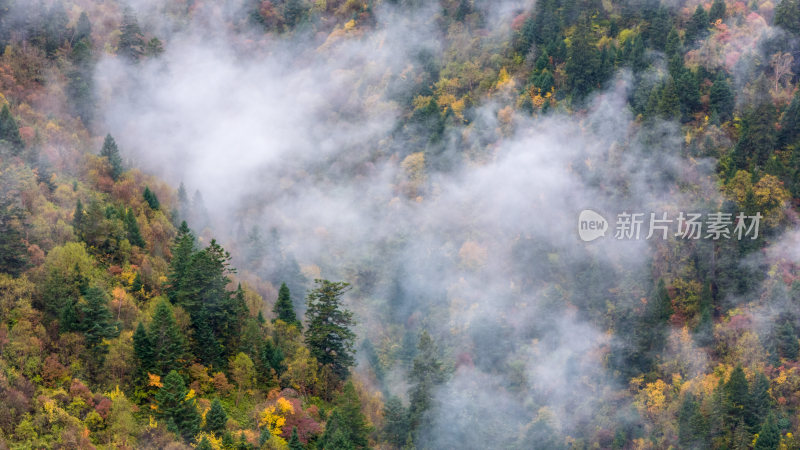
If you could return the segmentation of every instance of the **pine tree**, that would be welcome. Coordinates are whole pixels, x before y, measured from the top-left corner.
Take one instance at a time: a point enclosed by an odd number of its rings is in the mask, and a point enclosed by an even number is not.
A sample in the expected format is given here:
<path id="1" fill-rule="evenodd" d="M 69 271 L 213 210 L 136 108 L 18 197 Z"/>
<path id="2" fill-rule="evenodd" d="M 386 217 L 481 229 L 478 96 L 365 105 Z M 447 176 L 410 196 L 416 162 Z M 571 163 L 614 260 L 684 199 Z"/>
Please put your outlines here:
<path id="1" fill-rule="evenodd" d="M 349 441 L 357 448 L 362 448 L 368 445 L 368 436 L 371 430 L 367 423 L 365 416 L 361 411 L 361 403 L 352 380 L 348 380 L 343 389 L 342 393 L 337 400 L 336 407 L 342 420 L 342 428 L 346 434 Z"/>
<path id="2" fill-rule="evenodd" d="M 134 354 L 138 361 L 139 374 L 142 378 L 149 372 L 153 370 L 154 363 L 153 346 L 145 329 L 141 321 L 139 322 L 133 336 L 133 340 Z"/>
<path id="3" fill-rule="evenodd" d="M 758 373 L 754 378 L 752 385 L 749 390 L 748 399 L 744 409 L 745 411 L 744 421 L 752 433 L 757 432 L 763 419 L 768 413 L 772 406 L 772 398 L 769 393 L 770 383 L 768 378 L 762 373 Z"/>
<path id="4" fill-rule="evenodd" d="M 113 137 L 109 134 L 107 134 L 100 152 L 100 156 L 106 157 L 110 165 L 110 175 L 114 182 L 118 180 L 123 171 L 123 164 L 118 147 Z"/>
<path id="5" fill-rule="evenodd" d="M 152 347 L 152 355 L 153 360 L 152 369 L 155 374 L 162 375 L 181 366 L 186 352 L 184 340 L 179 328 L 175 321 L 170 305 L 166 300 L 162 300 L 157 304 L 148 333 L 148 337 Z"/>
<path id="6" fill-rule="evenodd" d="M 702 4 L 697 6 L 689 22 L 686 26 L 685 36 L 687 45 L 704 36 L 708 30 L 709 22 L 709 17 Z"/>
<path id="7" fill-rule="evenodd" d="M 296 317 L 289 289 L 285 283 L 282 283 L 280 287 L 277 300 L 273 308 L 273 312 L 275 315 L 275 320 L 281 320 L 289 324 L 296 324 L 299 328 L 300 324 Z"/>
<path id="8" fill-rule="evenodd" d="M 13 155 L 19 155 L 24 146 L 17 123 L 12 115 L 8 105 L 6 103 L 0 111 L 0 143 L 3 143 L 9 147 Z"/>
<path id="9" fill-rule="evenodd" d="M 770 413 L 764 422 L 758 434 L 758 437 L 755 443 L 754 450 L 777 450 L 779 447 L 781 439 L 781 434 L 775 418 L 774 414 Z"/>
<path id="10" fill-rule="evenodd" d="M 439 358 L 438 350 L 432 338 L 427 331 L 423 331 L 420 336 L 418 346 L 418 354 L 414 359 L 412 369 L 409 375 L 409 380 L 412 384 L 409 394 L 410 401 L 409 412 L 409 425 L 412 432 L 417 429 L 422 422 L 423 415 L 433 407 L 433 389 L 445 381 L 446 375 L 443 365 Z"/>
<path id="11" fill-rule="evenodd" d="M 143 248 L 147 245 L 143 238 L 140 231 L 137 220 L 132 208 L 128 208 L 126 213 L 124 217 L 124 222 L 127 233 L 127 237 L 129 242 L 133 245 Z"/>
<path id="12" fill-rule="evenodd" d="M 188 279 L 188 275 L 192 256 L 195 250 L 195 237 L 184 220 L 180 226 L 172 248 L 172 257 L 167 278 L 167 282 L 166 291 L 167 295 L 172 302 L 179 305 L 186 303 L 188 293 L 185 288 Z"/>
<path id="13" fill-rule="evenodd" d="M 155 401 L 158 408 L 158 415 L 166 420 L 169 429 L 180 434 L 187 440 L 197 434 L 201 420 L 201 417 L 196 407 L 194 398 L 187 398 L 188 391 L 181 376 L 174 369 L 167 374 L 163 381 L 163 385 L 155 395 Z"/>
<path id="14" fill-rule="evenodd" d="M 714 23 L 718 20 L 724 19 L 726 14 L 726 4 L 724 0 L 714 0 L 708 14 L 710 23 Z"/>
<path id="15" fill-rule="evenodd" d="M 23 211 L 12 204 L 12 200 L 8 199 L 0 199 L 0 272 L 7 273 L 13 276 L 19 276 L 29 265 L 28 250 L 25 242 L 22 228 L 23 218 Z"/>
<path id="16" fill-rule="evenodd" d="M 744 116 L 740 136 L 731 154 L 733 174 L 737 170 L 751 170 L 764 166 L 775 147 L 776 134 L 775 125 L 776 120 L 776 111 L 771 102 L 763 101 L 754 108 L 750 108 Z"/>
<path id="17" fill-rule="evenodd" d="M 206 436 L 203 436 L 203 437 L 196 447 L 196 450 L 213 450 L 213 447 Z"/>
<path id="18" fill-rule="evenodd" d="M 724 402 L 727 414 L 735 420 L 740 418 L 744 419 L 745 408 L 749 400 L 749 390 L 747 381 L 743 370 L 741 366 L 737 364 L 724 387 Z"/>
<path id="19" fill-rule="evenodd" d="M 713 115 L 716 115 L 720 123 L 728 122 L 733 116 L 733 111 L 735 104 L 735 95 L 724 73 L 720 72 L 713 84 L 710 90 L 709 97 L 709 107 Z"/>
<path id="20" fill-rule="evenodd" d="M 113 316 L 108 308 L 108 299 L 104 291 L 97 287 L 91 287 L 85 292 L 84 301 L 79 303 L 79 312 L 81 327 L 86 337 L 86 343 L 90 349 L 98 349 L 99 354 L 104 354 L 107 346 L 103 344 L 103 340 L 117 336 L 119 333 L 118 324 L 113 320 Z"/>
<path id="21" fill-rule="evenodd" d="M 692 393 L 687 393 L 681 405 L 678 418 L 679 442 L 683 448 L 703 448 L 708 431 L 708 426 L 704 416 L 702 414 L 698 403 L 695 397 Z"/>
<path id="22" fill-rule="evenodd" d="M 339 450 L 354 450 L 356 447 L 349 439 L 347 430 L 342 417 L 338 410 L 334 409 L 327 421 L 325 426 L 325 430 L 320 441 L 320 445 L 322 449 Z"/>
<path id="23" fill-rule="evenodd" d="M 797 90 L 791 102 L 781 117 L 780 128 L 777 138 L 777 145 L 781 148 L 785 148 L 790 145 L 798 143 L 800 139 L 800 90 Z"/>
<path id="24" fill-rule="evenodd" d="M 302 450 L 305 448 L 298 436 L 297 427 L 293 427 L 291 436 L 288 442 L 288 446 L 290 450 Z"/>
<path id="25" fill-rule="evenodd" d="M 384 405 L 384 426 L 382 432 L 383 438 L 391 444 L 397 447 L 401 447 L 406 441 L 409 432 L 408 411 L 403 405 L 400 399 L 395 396 L 391 396 Z"/>
<path id="26" fill-rule="evenodd" d="M 600 66 L 600 55 L 598 50 L 591 40 L 591 22 L 585 18 L 578 23 L 569 48 L 565 69 L 568 77 L 568 85 L 572 94 L 574 101 L 581 102 L 603 80 L 599 79 L 598 71 Z"/>
<path id="27" fill-rule="evenodd" d="M 682 44 L 680 36 L 676 28 L 673 27 L 667 36 L 666 40 L 665 49 L 665 53 L 668 58 L 671 58 L 675 56 L 682 56 L 683 52 Z"/>
<path id="28" fill-rule="evenodd" d="M 123 16 L 120 29 L 121 33 L 119 39 L 118 54 L 133 62 L 137 62 L 144 52 L 144 39 L 135 14 L 128 6 L 123 10 Z"/>
<path id="29" fill-rule="evenodd" d="M 267 338 L 264 342 L 261 352 L 260 359 L 262 365 L 261 369 L 267 379 L 271 379 L 271 370 L 274 370 L 279 377 L 286 369 L 286 365 L 284 363 L 284 355 L 282 350 L 277 346 L 275 346 L 270 338 Z"/>
<path id="30" fill-rule="evenodd" d="M 131 282 L 130 292 L 136 294 L 141 292 L 144 288 L 144 286 L 143 281 L 139 272 L 137 272 L 132 283 Z"/>
<path id="31" fill-rule="evenodd" d="M 774 21 L 775 25 L 779 26 L 792 33 L 800 34 L 800 1 L 796 0 L 781 0 L 775 10 L 775 16 Z"/>
<path id="32" fill-rule="evenodd" d="M 206 423 L 204 429 L 209 432 L 215 433 L 216 435 L 220 435 L 225 429 L 227 422 L 227 415 L 221 403 L 217 397 L 212 402 L 210 410 L 206 415 Z"/>
<path id="33" fill-rule="evenodd" d="M 800 345 L 798 342 L 798 337 L 794 327 L 792 325 L 789 320 L 786 320 L 778 329 L 776 334 L 778 354 L 782 357 L 793 361 L 796 360 L 800 351 Z"/>
<path id="34" fill-rule="evenodd" d="M 149 207 L 153 210 L 160 210 L 160 203 L 156 195 L 146 186 L 143 195 L 144 200 L 148 203 Z"/>
<path id="35" fill-rule="evenodd" d="M 309 293 L 307 300 L 307 329 L 305 333 L 305 341 L 314 357 L 323 365 L 330 365 L 334 373 L 341 378 L 346 378 L 350 367 L 355 363 L 353 345 L 355 334 L 351 329 L 355 324 L 352 312 L 341 307 L 341 296 L 348 291 L 348 283 L 316 279 L 317 287 Z"/>

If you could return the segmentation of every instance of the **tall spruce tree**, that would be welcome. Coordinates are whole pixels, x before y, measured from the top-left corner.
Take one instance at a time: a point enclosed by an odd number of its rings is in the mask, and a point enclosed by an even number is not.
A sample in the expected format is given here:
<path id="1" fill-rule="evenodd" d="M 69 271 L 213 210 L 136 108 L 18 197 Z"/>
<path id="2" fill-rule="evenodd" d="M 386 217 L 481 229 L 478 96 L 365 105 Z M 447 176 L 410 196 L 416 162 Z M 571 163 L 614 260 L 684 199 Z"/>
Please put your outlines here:
<path id="1" fill-rule="evenodd" d="M 214 433 L 219 437 L 225 429 L 228 417 L 221 403 L 217 397 L 212 402 L 211 407 L 206 416 L 206 421 L 204 429 L 206 431 Z"/>
<path id="2" fill-rule="evenodd" d="M 185 341 L 177 324 L 174 318 L 171 307 L 166 300 L 162 300 L 157 305 L 150 324 L 148 334 L 149 341 L 152 347 L 152 363 L 151 368 L 155 374 L 162 375 L 172 370 L 179 369 L 184 363 L 186 355 Z"/>
<path id="3" fill-rule="evenodd" d="M 167 423 L 167 428 L 174 432 L 178 433 L 185 439 L 190 439 L 198 433 L 201 421 L 201 417 L 196 407 L 194 398 L 187 398 L 188 391 L 182 378 L 175 370 L 171 370 L 163 380 L 163 384 L 155 396 L 155 402 L 157 406 L 158 415 L 164 419 Z"/>
<path id="4" fill-rule="evenodd" d="M 132 9 L 126 7 L 123 12 L 122 22 L 120 28 L 121 33 L 119 39 L 118 54 L 126 58 L 132 62 L 136 62 L 140 59 L 144 52 L 144 38 L 140 28 L 135 14 Z"/>
<path id="5" fill-rule="evenodd" d="M 289 450 L 303 450 L 305 447 L 300 440 L 297 430 L 297 427 L 293 427 L 291 435 L 288 444 Z"/>
<path id="6" fill-rule="evenodd" d="M 143 195 L 144 200 L 148 203 L 149 207 L 153 210 L 160 210 L 160 203 L 156 195 L 150 190 L 148 186 L 146 186 Z"/>
<path id="7" fill-rule="evenodd" d="M 315 357 L 320 364 L 329 365 L 334 373 L 341 378 L 346 378 L 350 367 L 355 363 L 353 346 L 355 334 L 351 329 L 355 324 L 352 313 L 341 305 L 341 296 L 348 291 L 349 284 L 342 282 L 333 282 L 326 280 L 318 279 L 314 281 L 317 287 L 308 294 L 306 315 L 307 327 L 305 334 L 305 342 L 309 347 L 311 355 Z"/>
<path id="8" fill-rule="evenodd" d="M 128 208 L 126 213 L 124 216 L 124 222 L 127 234 L 128 241 L 133 245 L 143 248 L 145 247 L 146 243 L 144 239 L 141 234 L 136 217 L 134 213 L 132 208 Z"/>
<path id="9" fill-rule="evenodd" d="M 114 181 L 118 180 L 123 171 L 123 164 L 118 147 L 113 137 L 109 134 L 107 134 L 100 152 L 100 156 L 107 158 L 110 166 L 110 176 Z"/>
<path id="10" fill-rule="evenodd" d="M 273 308 L 273 312 L 275 315 L 275 320 L 281 320 L 289 324 L 294 324 L 300 326 L 300 323 L 295 314 L 294 308 L 289 289 L 285 283 L 282 283 L 280 287 L 277 300 Z"/>
<path id="11" fill-rule="evenodd" d="M 409 426 L 413 434 L 423 422 L 423 415 L 434 407 L 433 390 L 445 381 L 447 375 L 439 355 L 439 351 L 433 339 L 427 331 L 423 331 L 420 336 L 418 346 L 418 352 L 413 362 L 412 369 L 409 375 L 411 386 L 409 394 L 410 401 L 409 412 Z"/>
<path id="12" fill-rule="evenodd" d="M 20 135 L 18 126 L 7 104 L 2 107 L 0 111 L 0 143 L 3 143 L 9 147 L 13 155 L 19 155 L 24 148 L 24 144 Z"/>

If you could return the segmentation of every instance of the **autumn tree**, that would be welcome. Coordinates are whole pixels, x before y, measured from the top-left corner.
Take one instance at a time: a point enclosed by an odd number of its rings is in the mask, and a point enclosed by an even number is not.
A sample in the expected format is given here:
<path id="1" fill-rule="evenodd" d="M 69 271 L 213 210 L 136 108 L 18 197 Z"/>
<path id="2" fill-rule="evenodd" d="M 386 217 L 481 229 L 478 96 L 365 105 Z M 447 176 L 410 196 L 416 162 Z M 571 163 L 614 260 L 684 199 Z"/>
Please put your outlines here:
<path id="1" fill-rule="evenodd" d="M 349 368 L 355 363 L 353 345 L 355 338 L 355 334 L 351 329 L 355 324 L 352 313 L 341 305 L 341 298 L 349 289 L 349 284 L 344 282 L 332 282 L 318 278 L 315 282 L 317 287 L 308 294 L 307 301 L 305 342 L 309 347 L 311 354 L 321 365 L 330 365 L 334 373 L 341 378 L 345 378 L 349 372 Z"/>
<path id="2" fill-rule="evenodd" d="M 231 363 L 230 367 L 232 379 L 236 382 L 237 386 L 236 404 L 238 405 L 242 391 L 252 387 L 255 376 L 255 367 L 253 362 L 245 353 L 239 352 Z"/>

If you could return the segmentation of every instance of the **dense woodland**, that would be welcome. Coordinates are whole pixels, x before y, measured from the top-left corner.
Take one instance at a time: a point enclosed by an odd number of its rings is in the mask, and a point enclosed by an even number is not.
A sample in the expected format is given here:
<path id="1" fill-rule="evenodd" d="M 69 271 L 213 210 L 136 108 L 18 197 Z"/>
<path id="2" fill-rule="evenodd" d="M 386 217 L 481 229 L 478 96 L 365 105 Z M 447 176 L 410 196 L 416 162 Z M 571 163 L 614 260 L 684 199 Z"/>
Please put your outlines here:
<path id="1" fill-rule="evenodd" d="M 769 250 L 796 227 L 800 190 L 800 6 L 799 0 L 677 0 L 551 0 L 514 4 L 499 19 L 490 0 L 248 0 L 241 2 L 170 0 L 153 7 L 175 27 L 158 26 L 122 0 L 0 0 L 0 273 L 0 448 L 348 449 L 365 448 L 638 448 L 800 449 L 800 268 L 792 254 Z M 569 117 L 591 129 L 592 101 L 616 85 L 627 82 L 624 106 L 634 120 L 615 148 L 624 153 L 635 139 L 643 148 L 660 148 L 666 129 L 681 139 L 669 141 L 686 161 L 711 161 L 712 195 L 706 198 L 699 179 L 678 184 L 698 209 L 764 214 L 759 240 L 649 241 L 647 263 L 635 268 L 602 264 L 589 246 L 577 254 L 561 254 L 555 244 L 524 236 L 514 236 L 510 260 L 500 271 L 508 280 L 508 313 L 454 325 L 450 313 L 470 306 L 444 286 L 412 288 L 413 273 L 377 277 L 400 244 L 386 241 L 362 267 L 332 270 L 341 260 L 299 261 L 277 232 L 244 219 L 247 228 L 231 232 L 197 192 L 140 170 L 106 127 L 97 106 L 116 94 L 96 89 L 97 63 L 108 58 L 132 69 L 158 63 L 182 25 L 218 12 L 239 49 L 259 55 L 277 39 L 304 39 L 310 59 L 343 42 L 365 40 L 395 16 L 425 10 L 442 51 L 418 51 L 400 71 L 375 77 L 367 72 L 355 102 L 372 102 L 374 91 L 400 113 L 377 153 L 353 164 L 362 167 L 381 159 L 399 168 L 392 192 L 404 203 L 423 203 L 436 196 L 435 175 L 490 163 L 495 147 L 532 121 Z M 579 392 L 557 410 L 553 388 L 533 380 L 530 365 L 555 349 L 552 326 L 565 315 L 593 324 L 608 340 L 587 359 L 568 358 L 564 389 Z M 488 236 L 463 235 L 449 252 L 465 279 L 486 277 Z M 519 409 L 504 414 L 504 404 L 477 397 L 462 404 L 448 400 L 475 387 L 451 385 L 464 372 L 494 390 L 497 398 L 520 398 Z M 626 198 L 624 179 L 593 180 L 599 188 Z M 539 320 L 524 325 L 513 318 L 532 306 L 537 301 Z M 485 105 L 493 105 L 488 126 Z"/>

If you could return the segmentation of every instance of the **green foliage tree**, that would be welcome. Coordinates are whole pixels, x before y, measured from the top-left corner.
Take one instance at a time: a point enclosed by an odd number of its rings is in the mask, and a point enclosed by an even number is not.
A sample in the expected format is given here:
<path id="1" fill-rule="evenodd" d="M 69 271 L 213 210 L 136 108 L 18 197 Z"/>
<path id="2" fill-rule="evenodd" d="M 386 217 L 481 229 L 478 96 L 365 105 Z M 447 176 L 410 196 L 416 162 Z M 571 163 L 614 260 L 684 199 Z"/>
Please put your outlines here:
<path id="1" fill-rule="evenodd" d="M 210 442 L 206 436 L 203 436 L 203 437 L 198 444 L 196 448 L 196 450 L 213 450 L 213 447 Z"/>
<path id="2" fill-rule="evenodd" d="M 121 31 L 118 48 L 118 54 L 128 59 L 129 61 L 136 62 L 140 59 L 144 52 L 144 38 L 140 28 L 135 14 L 131 8 L 127 7 L 123 11 L 123 15 L 120 30 Z"/>
<path id="3" fill-rule="evenodd" d="M 206 416 L 206 421 L 204 429 L 206 431 L 214 433 L 219 436 L 220 436 L 225 429 L 228 417 L 221 403 L 217 397 L 212 402 L 211 407 Z"/>
<path id="4" fill-rule="evenodd" d="M 728 380 L 724 386 L 724 403 L 727 415 L 732 418 L 734 422 L 745 417 L 745 408 L 749 401 L 749 387 L 743 370 L 741 365 L 737 365 L 732 372 Z"/>
<path id="5" fill-rule="evenodd" d="M 185 360 L 186 352 L 184 339 L 172 313 L 172 308 L 166 300 L 162 300 L 157 304 L 148 332 L 148 337 L 151 345 L 152 359 L 152 365 L 146 368 L 156 374 L 160 375 L 181 368 Z"/>
<path id="6" fill-rule="evenodd" d="M 781 0 L 775 9 L 775 16 L 774 21 L 775 25 L 779 26 L 792 33 L 796 34 L 800 34 L 800 1 L 796 0 Z"/>
<path id="7" fill-rule="evenodd" d="M 698 39 L 704 36 L 707 32 L 709 25 L 709 17 L 703 6 L 704 5 L 698 5 L 686 26 L 685 36 L 687 45 L 693 43 Z"/>
<path id="8" fill-rule="evenodd" d="M 731 175 L 737 170 L 746 170 L 751 171 L 755 168 L 763 167 L 774 149 L 777 135 L 775 128 L 776 119 L 776 111 L 771 102 L 763 101 L 756 106 L 748 109 L 743 118 L 740 136 L 731 154 L 732 170 Z"/>
<path id="9" fill-rule="evenodd" d="M 726 14 L 726 4 L 724 0 L 714 0 L 708 14 L 710 23 L 714 23 L 718 20 L 724 19 Z"/>
<path id="10" fill-rule="evenodd" d="M 407 439 L 409 431 L 409 421 L 408 410 L 403 405 L 401 400 L 395 396 L 391 396 L 386 402 L 384 406 L 384 426 L 382 431 L 382 435 L 385 440 L 396 447 L 402 447 Z"/>
<path id="11" fill-rule="evenodd" d="M 287 287 L 286 283 L 282 283 L 280 287 L 277 300 L 273 308 L 273 312 L 275 315 L 275 320 L 281 320 L 289 324 L 294 324 L 299 327 L 300 323 L 295 314 L 293 303 L 291 299 L 289 288 Z"/>
<path id="12" fill-rule="evenodd" d="M 687 393 L 680 407 L 678 419 L 679 443 L 684 448 L 702 448 L 705 444 L 707 438 L 708 428 L 708 424 L 700 409 L 700 405 L 693 393 Z"/>
<path id="13" fill-rule="evenodd" d="M 24 147 L 24 143 L 19 132 L 18 126 L 7 104 L 0 109 L 0 142 L 6 145 L 10 148 L 12 155 L 19 155 Z"/>
<path id="14" fill-rule="evenodd" d="M 724 123 L 732 118 L 735 104 L 735 95 L 724 73 L 720 72 L 713 84 L 710 90 L 709 97 L 709 107 L 713 116 L 716 116 L 720 123 Z"/>
<path id="15" fill-rule="evenodd" d="M 22 228 L 24 214 L 22 210 L 14 205 L 12 201 L 8 199 L 2 199 L 0 202 L 0 272 L 7 273 L 14 276 L 19 276 L 29 265 L 29 260 L 27 248 Z"/>
<path id="16" fill-rule="evenodd" d="M 776 335 L 778 354 L 782 357 L 791 360 L 796 360 L 800 351 L 800 345 L 798 342 L 798 337 L 796 332 L 790 321 L 786 320 L 778 327 Z"/>
<path id="17" fill-rule="evenodd" d="M 368 426 L 366 418 L 361 410 L 361 403 L 352 380 L 348 380 L 336 402 L 336 408 L 340 413 L 342 430 L 346 435 L 349 442 L 353 444 L 356 448 L 365 448 L 368 444 L 368 436 L 372 428 Z"/>
<path id="18" fill-rule="evenodd" d="M 781 434 L 775 418 L 774 414 L 770 413 L 767 417 L 759 431 L 757 440 L 756 440 L 754 448 L 756 450 L 774 450 L 778 449 L 781 442 Z"/>
<path id="19" fill-rule="evenodd" d="M 125 227 L 127 232 L 128 240 L 131 244 L 140 247 L 144 248 L 146 244 L 141 234 L 136 217 L 134 213 L 132 208 L 128 208 L 124 218 Z"/>
<path id="20" fill-rule="evenodd" d="M 349 368 L 355 363 L 353 344 L 356 335 L 351 329 L 355 324 L 352 313 L 341 305 L 341 298 L 349 289 L 349 284 L 344 282 L 331 282 L 327 280 L 319 279 L 315 280 L 317 287 L 308 294 L 306 315 L 307 327 L 305 334 L 305 341 L 311 353 L 321 365 L 330 365 L 333 373 L 341 378 L 345 378 L 349 372 Z"/>
<path id="21" fill-rule="evenodd" d="M 423 415 L 433 407 L 433 390 L 446 380 L 446 372 L 439 356 L 439 352 L 431 336 L 427 331 L 423 331 L 420 336 L 418 346 L 418 352 L 413 362 L 412 369 L 409 375 L 411 386 L 409 394 L 410 401 L 409 412 L 409 426 L 413 434 L 423 421 Z"/>
<path id="22" fill-rule="evenodd" d="M 325 430 L 320 441 L 320 447 L 323 449 L 329 449 L 355 450 L 356 446 L 350 441 L 348 431 L 344 420 L 338 410 L 334 409 L 327 421 L 325 425 Z"/>
<path id="23" fill-rule="evenodd" d="M 113 137 L 109 134 L 107 134 L 100 152 L 100 156 L 107 158 L 111 168 L 110 175 L 114 181 L 118 180 L 123 171 L 123 164 L 118 147 Z"/>
<path id="24" fill-rule="evenodd" d="M 180 434 L 183 438 L 188 440 L 198 433 L 201 421 L 201 417 L 196 407 L 194 398 L 187 399 L 188 390 L 185 385 L 183 379 L 175 370 L 171 370 L 163 380 L 163 385 L 155 395 L 155 400 L 157 407 L 158 415 L 167 421 L 167 425 L 170 430 Z"/>
<path id="25" fill-rule="evenodd" d="M 156 195 L 146 186 L 142 196 L 152 210 L 160 210 L 160 203 Z"/>
<path id="26" fill-rule="evenodd" d="M 95 357 L 99 357 L 107 352 L 107 344 L 104 344 L 104 340 L 117 336 L 119 332 L 118 324 L 113 320 L 113 316 L 108 308 L 108 298 L 104 291 L 96 286 L 88 288 L 84 297 L 84 301 L 78 303 L 80 326 L 86 337 L 87 346 L 92 350 Z"/>
<path id="27" fill-rule="evenodd" d="M 300 440 L 297 431 L 297 427 L 293 427 L 291 436 L 288 442 L 289 450 L 303 450 L 305 447 Z"/>
<path id="28" fill-rule="evenodd" d="M 568 85 L 574 100 L 578 102 L 586 98 L 590 92 L 602 82 L 599 78 L 600 54 L 596 46 L 592 41 L 591 30 L 591 23 L 587 18 L 578 22 L 570 44 L 565 68 L 568 78 Z"/>

